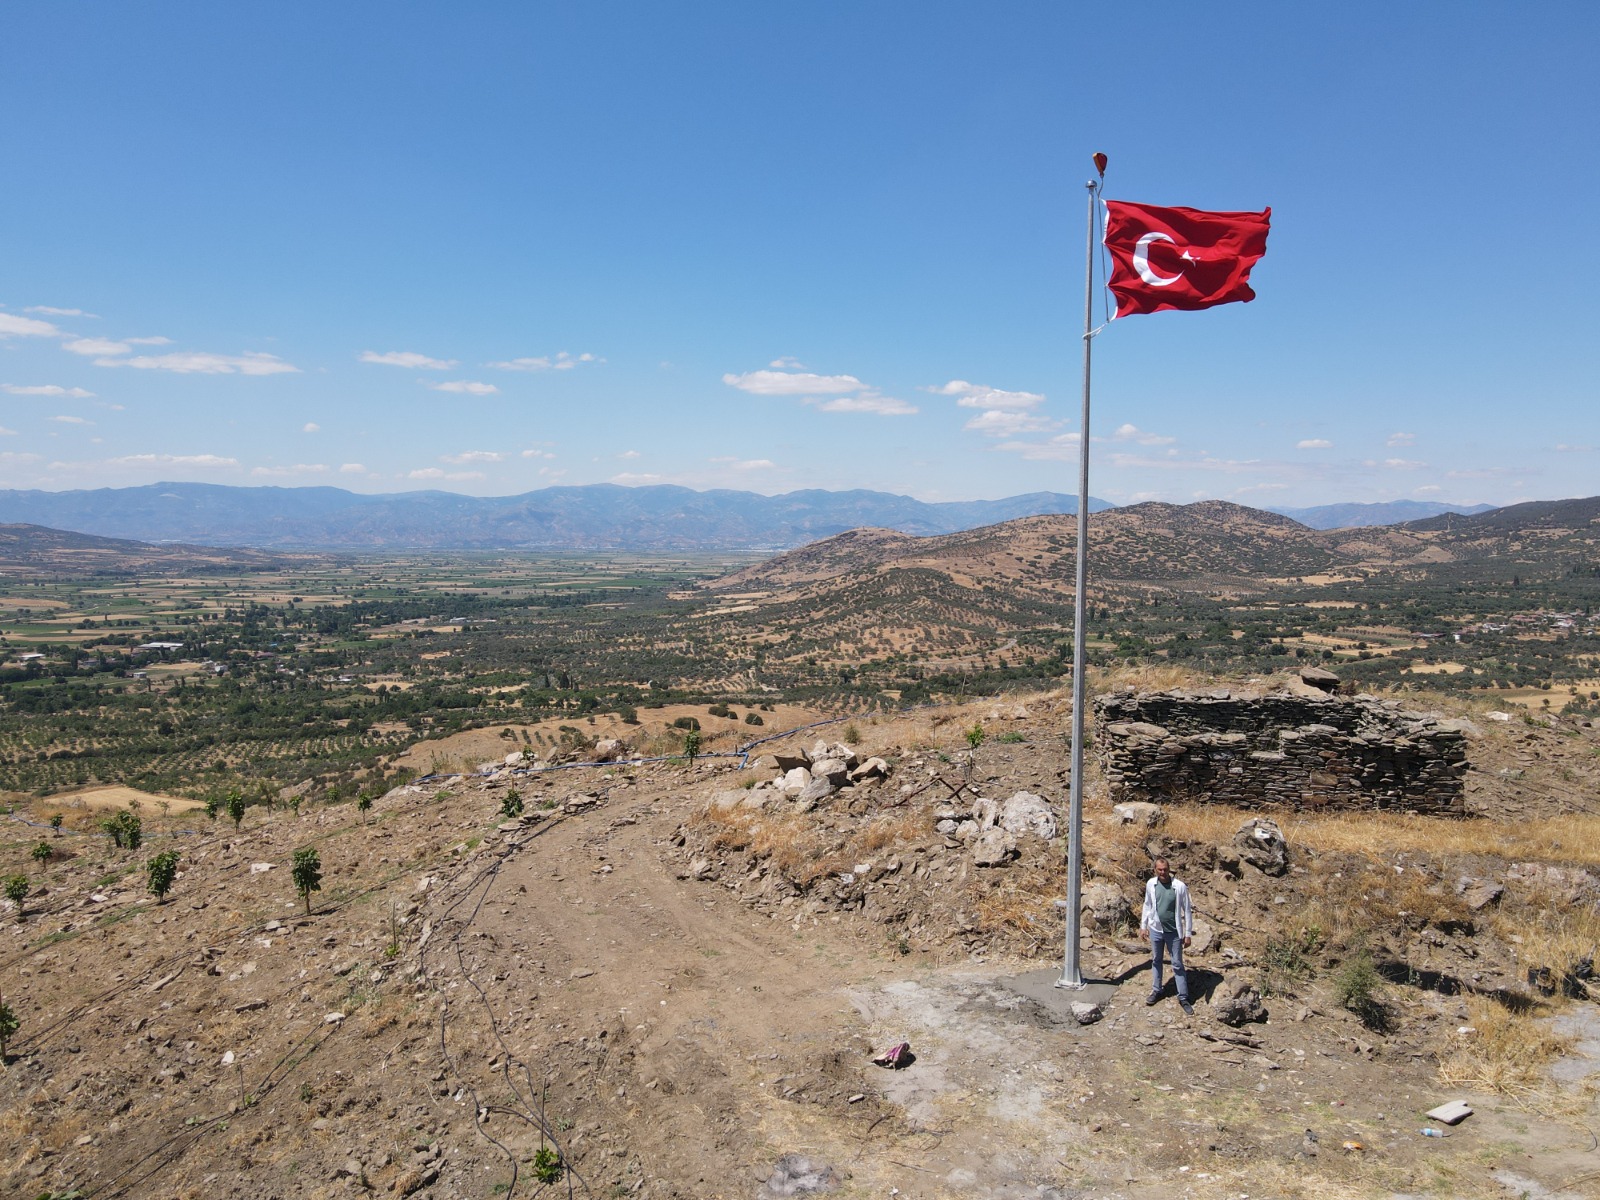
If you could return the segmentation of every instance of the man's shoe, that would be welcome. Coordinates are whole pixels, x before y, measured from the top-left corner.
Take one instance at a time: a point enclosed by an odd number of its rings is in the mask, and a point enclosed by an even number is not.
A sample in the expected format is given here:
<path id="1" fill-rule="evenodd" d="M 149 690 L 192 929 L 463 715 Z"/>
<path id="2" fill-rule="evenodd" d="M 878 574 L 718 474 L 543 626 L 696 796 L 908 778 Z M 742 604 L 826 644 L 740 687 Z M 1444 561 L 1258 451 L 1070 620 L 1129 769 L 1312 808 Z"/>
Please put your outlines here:
<path id="1" fill-rule="evenodd" d="M 1191 1002 L 1186 998 L 1180 998 L 1180 1006 L 1185 1015 L 1194 1016 L 1194 1008 Z"/>
<path id="2" fill-rule="evenodd" d="M 1147 1007 L 1156 1005 L 1160 998 L 1160 992 L 1153 990 L 1146 996 L 1145 1004 Z"/>

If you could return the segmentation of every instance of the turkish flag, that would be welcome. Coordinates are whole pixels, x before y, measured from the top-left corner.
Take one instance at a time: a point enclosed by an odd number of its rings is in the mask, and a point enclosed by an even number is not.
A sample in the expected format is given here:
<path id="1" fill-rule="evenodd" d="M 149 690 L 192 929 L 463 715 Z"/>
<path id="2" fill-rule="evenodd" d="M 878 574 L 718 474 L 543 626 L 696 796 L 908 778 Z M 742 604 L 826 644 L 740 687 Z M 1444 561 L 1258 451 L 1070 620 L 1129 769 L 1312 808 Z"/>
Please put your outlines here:
<path id="1" fill-rule="evenodd" d="M 1257 213 L 1205 211 L 1182 207 L 1161 207 L 1108 200 L 1104 241 L 1113 263 L 1108 285 L 1117 299 L 1116 317 L 1167 310 L 1197 310 L 1228 302 L 1254 300 L 1255 294 L 1248 282 L 1251 268 L 1265 253 L 1272 209 Z"/>

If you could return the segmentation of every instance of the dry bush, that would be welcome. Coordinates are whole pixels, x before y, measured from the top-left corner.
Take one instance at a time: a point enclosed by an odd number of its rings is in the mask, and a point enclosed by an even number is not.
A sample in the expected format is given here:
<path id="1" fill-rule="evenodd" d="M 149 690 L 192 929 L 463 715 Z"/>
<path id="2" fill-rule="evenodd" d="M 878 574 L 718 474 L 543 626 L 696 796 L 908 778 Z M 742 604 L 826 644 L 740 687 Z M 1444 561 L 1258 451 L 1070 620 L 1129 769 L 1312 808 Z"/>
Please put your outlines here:
<path id="1" fill-rule="evenodd" d="M 900 811 L 879 816 L 870 822 L 860 836 L 860 844 L 868 851 L 875 851 L 920 840 L 926 832 L 927 820 L 923 815 L 914 811 Z"/>
<path id="2" fill-rule="evenodd" d="M 823 842 L 814 824 L 802 816 L 770 817 L 744 809 L 719 809 L 711 808 L 695 819 L 694 825 L 707 832 L 709 846 L 715 849 L 748 852 L 797 886 L 803 888 L 824 876 L 848 870 L 859 859 L 840 848 Z"/>
<path id="3" fill-rule="evenodd" d="M 1468 996 L 1469 1026 L 1477 1032 L 1465 1037 L 1452 1031 L 1449 1035 L 1457 1045 L 1442 1058 L 1439 1072 L 1443 1081 L 1451 1085 L 1520 1097 L 1545 1096 L 1555 1091 L 1547 1070 L 1552 1061 L 1570 1051 L 1575 1039 L 1555 1034 L 1539 1016 L 1545 1006 L 1531 1004 L 1521 1012 L 1488 997 Z"/>
<path id="4" fill-rule="evenodd" d="M 1592 907 L 1572 906 L 1565 897 L 1551 894 L 1542 889 L 1510 892 L 1489 920 L 1490 931 L 1515 946 L 1519 964 L 1531 971 L 1548 970 L 1551 982 L 1557 990 L 1557 1003 L 1562 999 L 1563 982 L 1574 976 L 1591 973 L 1600 951 L 1600 914 Z M 1590 981 L 1581 985 L 1593 996 L 1600 997 L 1600 987 Z M 1586 960 L 1588 969 L 1579 971 Z"/>
<path id="5" fill-rule="evenodd" d="M 1278 818 L 1289 841 L 1320 850 L 1339 850 L 1371 855 L 1374 846 L 1383 846 L 1391 850 L 1445 855 L 1486 856 L 1592 865 L 1600 863 L 1600 815 L 1571 814 L 1511 824 L 1479 819 L 1445 819 L 1389 813 L 1333 813 L 1314 816 L 1285 815 Z"/>

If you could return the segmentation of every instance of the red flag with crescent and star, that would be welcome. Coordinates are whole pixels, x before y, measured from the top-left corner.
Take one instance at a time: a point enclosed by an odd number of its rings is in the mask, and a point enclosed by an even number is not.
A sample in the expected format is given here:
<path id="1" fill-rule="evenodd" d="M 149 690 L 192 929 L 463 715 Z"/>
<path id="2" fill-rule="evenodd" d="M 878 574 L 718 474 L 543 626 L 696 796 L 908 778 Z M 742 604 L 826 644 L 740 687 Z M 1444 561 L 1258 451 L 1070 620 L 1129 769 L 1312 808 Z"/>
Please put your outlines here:
<path id="1" fill-rule="evenodd" d="M 1108 200 L 1104 241 L 1113 263 L 1108 285 L 1117 300 L 1116 317 L 1167 310 L 1197 310 L 1235 301 L 1248 302 L 1256 297 L 1248 281 L 1252 267 L 1265 253 L 1272 209 L 1256 212 L 1205 211 L 1182 207 L 1163 207 Z"/>

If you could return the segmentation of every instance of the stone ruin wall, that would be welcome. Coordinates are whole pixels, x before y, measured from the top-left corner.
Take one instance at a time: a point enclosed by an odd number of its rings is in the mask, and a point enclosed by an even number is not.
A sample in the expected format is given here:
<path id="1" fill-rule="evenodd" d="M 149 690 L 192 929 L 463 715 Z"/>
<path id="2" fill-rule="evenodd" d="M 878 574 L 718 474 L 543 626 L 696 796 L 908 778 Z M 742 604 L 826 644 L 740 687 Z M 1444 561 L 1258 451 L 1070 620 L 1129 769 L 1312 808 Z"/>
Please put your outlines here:
<path id="1" fill-rule="evenodd" d="M 1272 806 L 1300 810 L 1390 810 L 1449 815 L 1465 815 L 1464 776 L 1469 767 L 1464 723 L 1402 708 L 1398 703 L 1367 696 L 1349 698 L 1308 696 L 1286 692 L 1252 696 L 1222 691 L 1116 692 L 1095 700 L 1095 750 L 1114 802 L 1180 800 L 1223 803 L 1249 809 Z"/>

